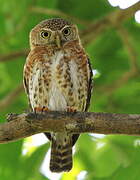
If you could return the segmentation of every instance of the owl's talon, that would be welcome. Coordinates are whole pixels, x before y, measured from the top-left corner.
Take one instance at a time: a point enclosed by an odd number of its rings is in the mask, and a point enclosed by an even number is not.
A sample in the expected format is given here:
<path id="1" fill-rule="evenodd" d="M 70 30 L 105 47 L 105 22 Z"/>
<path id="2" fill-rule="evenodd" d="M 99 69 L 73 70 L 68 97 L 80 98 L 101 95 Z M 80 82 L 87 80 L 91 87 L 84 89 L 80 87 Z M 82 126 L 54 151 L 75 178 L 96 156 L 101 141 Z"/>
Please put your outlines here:
<path id="1" fill-rule="evenodd" d="M 49 110 L 47 107 L 43 107 L 43 112 L 48 112 Z"/>
<path id="2" fill-rule="evenodd" d="M 39 113 L 43 111 L 41 110 L 44 108 L 39 107 L 35 107 L 34 109 L 35 113 Z"/>
<path id="3" fill-rule="evenodd" d="M 77 112 L 76 108 L 68 106 L 67 108 L 67 112 Z"/>
<path id="4" fill-rule="evenodd" d="M 35 113 L 37 113 L 48 112 L 50 110 L 46 107 L 35 107 L 34 109 Z"/>

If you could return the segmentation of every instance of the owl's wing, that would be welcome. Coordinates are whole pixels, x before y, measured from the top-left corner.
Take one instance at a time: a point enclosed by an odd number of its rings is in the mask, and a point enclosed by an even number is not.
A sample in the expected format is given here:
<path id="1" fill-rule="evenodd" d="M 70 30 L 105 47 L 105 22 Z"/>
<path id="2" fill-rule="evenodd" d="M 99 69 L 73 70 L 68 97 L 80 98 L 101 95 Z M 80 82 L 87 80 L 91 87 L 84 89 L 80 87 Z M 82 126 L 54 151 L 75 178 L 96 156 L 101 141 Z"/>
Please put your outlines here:
<path id="1" fill-rule="evenodd" d="M 90 103 L 91 95 L 93 87 L 93 75 L 92 68 L 90 62 L 89 57 L 87 57 L 88 66 L 89 70 L 89 76 L 88 89 L 88 97 L 87 98 L 85 111 L 87 111 L 89 107 Z"/>
<path id="2" fill-rule="evenodd" d="M 27 94 L 29 107 L 31 110 L 31 106 L 29 96 L 29 75 L 28 77 L 29 72 L 27 73 L 28 70 L 25 63 L 23 74 L 23 83 L 26 94 Z M 28 57 L 27 56 L 27 58 L 28 58 Z"/>
<path id="3" fill-rule="evenodd" d="M 29 92 L 28 85 L 28 80 L 25 72 L 24 71 L 23 78 L 23 83 L 25 90 L 25 91 L 28 96 Z"/>

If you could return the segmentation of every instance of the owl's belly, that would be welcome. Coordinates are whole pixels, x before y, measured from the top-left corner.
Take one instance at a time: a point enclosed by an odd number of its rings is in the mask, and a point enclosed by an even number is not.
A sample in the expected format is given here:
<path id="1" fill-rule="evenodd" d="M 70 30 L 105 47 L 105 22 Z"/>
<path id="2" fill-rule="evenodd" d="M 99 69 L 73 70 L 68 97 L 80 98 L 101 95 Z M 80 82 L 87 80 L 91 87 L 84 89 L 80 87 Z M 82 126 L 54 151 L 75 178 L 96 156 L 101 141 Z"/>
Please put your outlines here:
<path id="1" fill-rule="evenodd" d="M 62 111 L 66 109 L 67 107 L 67 101 L 63 93 L 59 88 L 57 85 L 58 84 L 54 82 L 53 84 L 52 82 L 51 89 L 49 91 L 48 106 L 49 109 L 51 110 Z"/>

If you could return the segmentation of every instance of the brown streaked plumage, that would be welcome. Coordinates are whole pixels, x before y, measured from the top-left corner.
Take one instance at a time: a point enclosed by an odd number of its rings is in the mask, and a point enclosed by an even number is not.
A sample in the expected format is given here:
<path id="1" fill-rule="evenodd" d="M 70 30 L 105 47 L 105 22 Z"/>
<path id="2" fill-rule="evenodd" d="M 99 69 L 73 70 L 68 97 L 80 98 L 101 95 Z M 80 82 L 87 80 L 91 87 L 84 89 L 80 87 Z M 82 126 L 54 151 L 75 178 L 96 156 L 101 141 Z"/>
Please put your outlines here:
<path id="1" fill-rule="evenodd" d="M 90 101 L 92 86 L 92 72 L 89 60 L 81 44 L 76 25 L 73 24 L 63 19 L 55 18 L 57 19 L 52 19 L 46 20 L 40 23 L 33 28 L 30 34 L 30 42 L 31 50 L 27 58 L 26 63 L 24 67 L 24 86 L 29 99 L 29 103 L 33 111 L 39 112 L 46 111 L 87 111 Z M 78 138 L 78 134 L 73 135 L 66 133 L 45 133 L 51 142 L 51 151 L 50 170 L 53 172 L 58 172 L 67 171 L 71 170 L 72 166 L 72 147 L 75 143 Z"/>

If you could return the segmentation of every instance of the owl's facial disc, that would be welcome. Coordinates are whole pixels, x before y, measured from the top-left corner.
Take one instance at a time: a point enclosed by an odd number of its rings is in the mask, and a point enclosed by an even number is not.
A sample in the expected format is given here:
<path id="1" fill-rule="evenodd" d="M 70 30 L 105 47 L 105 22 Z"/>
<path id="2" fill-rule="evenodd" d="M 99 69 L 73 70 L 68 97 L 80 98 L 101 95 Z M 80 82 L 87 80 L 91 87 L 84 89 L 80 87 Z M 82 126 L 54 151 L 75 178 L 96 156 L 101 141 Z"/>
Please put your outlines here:
<path id="1" fill-rule="evenodd" d="M 52 19 L 43 21 L 34 27 L 30 33 L 30 40 L 31 48 L 33 48 L 37 46 L 50 46 L 54 47 L 55 46 L 59 48 L 63 47 L 70 42 L 75 41 L 75 40 L 80 41 L 79 38 L 77 26 L 73 24 L 68 22 L 68 21 L 62 19 L 56 18 L 57 19 Z"/>
<path id="2" fill-rule="evenodd" d="M 48 45 L 51 46 L 55 46 L 60 49 L 63 46 L 69 42 L 78 39 L 76 28 L 75 26 L 69 26 L 67 25 L 63 27 L 64 28 L 54 30 L 47 27 L 43 27 L 41 30 L 33 31 L 35 32 L 39 35 L 36 36 L 37 38 L 35 40 L 35 44 L 48 46 Z M 35 36 L 31 36 L 34 37 L 35 37 Z"/>

